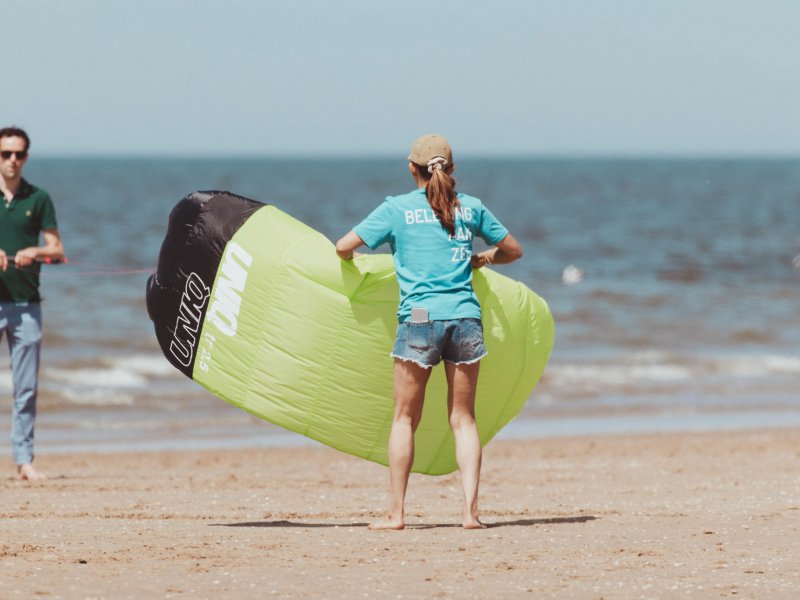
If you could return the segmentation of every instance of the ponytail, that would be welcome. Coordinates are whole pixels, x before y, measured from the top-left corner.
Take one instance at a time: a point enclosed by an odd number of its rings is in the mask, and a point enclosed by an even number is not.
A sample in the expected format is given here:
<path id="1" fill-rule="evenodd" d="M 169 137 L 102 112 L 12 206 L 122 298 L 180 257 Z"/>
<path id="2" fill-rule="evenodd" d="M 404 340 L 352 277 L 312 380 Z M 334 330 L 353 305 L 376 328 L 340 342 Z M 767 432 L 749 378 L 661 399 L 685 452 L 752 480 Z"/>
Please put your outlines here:
<path id="1" fill-rule="evenodd" d="M 426 197 L 432 209 L 439 220 L 443 228 L 447 230 L 451 236 L 455 236 L 455 209 L 460 206 L 455 190 L 456 182 L 452 176 L 453 166 L 447 164 L 443 157 L 436 157 L 429 161 L 427 166 L 415 165 L 418 173 L 428 180 L 426 186 Z"/>

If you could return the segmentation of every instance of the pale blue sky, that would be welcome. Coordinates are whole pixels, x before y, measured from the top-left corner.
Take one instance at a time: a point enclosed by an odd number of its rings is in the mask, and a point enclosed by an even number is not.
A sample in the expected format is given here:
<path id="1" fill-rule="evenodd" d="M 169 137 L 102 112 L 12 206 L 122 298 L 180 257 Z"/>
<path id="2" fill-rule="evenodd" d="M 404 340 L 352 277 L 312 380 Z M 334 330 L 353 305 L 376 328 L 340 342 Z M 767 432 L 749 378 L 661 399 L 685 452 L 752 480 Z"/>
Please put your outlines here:
<path id="1" fill-rule="evenodd" d="M 630 155 L 647 154 L 800 155 L 800 1 L 796 0 L 551 0 L 436 1 L 415 3 L 374 0 L 285 2 L 181 0 L 0 0 L 3 78 L 0 120 L 27 128 L 36 154 L 188 154 L 397 155 L 419 134 L 434 130 L 449 137 L 459 155 L 532 154 Z"/>

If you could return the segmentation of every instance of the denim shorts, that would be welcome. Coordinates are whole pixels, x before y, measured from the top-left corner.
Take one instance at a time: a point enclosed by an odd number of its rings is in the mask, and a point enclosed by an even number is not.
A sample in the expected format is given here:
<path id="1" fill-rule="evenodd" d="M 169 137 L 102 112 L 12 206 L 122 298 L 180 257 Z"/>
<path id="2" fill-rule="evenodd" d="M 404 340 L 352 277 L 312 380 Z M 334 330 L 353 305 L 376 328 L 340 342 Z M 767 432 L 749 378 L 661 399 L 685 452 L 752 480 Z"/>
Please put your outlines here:
<path id="1" fill-rule="evenodd" d="M 398 325 L 395 343 L 391 357 L 413 362 L 425 368 L 431 368 L 442 360 L 456 364 L 467 364 L 476 362 L 487 355 L 484 340 L 481 320 L 472 318 L 429 321 L 420 323 L 404 322 Z"/>

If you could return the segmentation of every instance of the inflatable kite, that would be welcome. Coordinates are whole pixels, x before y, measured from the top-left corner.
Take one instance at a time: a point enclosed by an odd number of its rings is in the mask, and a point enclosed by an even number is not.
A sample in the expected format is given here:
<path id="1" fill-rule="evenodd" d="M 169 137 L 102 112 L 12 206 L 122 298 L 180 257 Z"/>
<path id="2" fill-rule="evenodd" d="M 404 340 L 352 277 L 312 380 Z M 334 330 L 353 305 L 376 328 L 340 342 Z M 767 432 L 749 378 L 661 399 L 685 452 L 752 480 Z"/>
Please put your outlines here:
<path id="1" fill-rule="evenodd" d="M 345 452 L 387 465 L 387 442 L 393 415 L 391 350 L 397 325 L 396 313 L 399 297 L 391 255 L 362 255 L 351 261 L 340 261 L 329 239 L 275 207 L 225 192 L 196 192 L 181 200 L 172 211 L 155 274 L 148 279 L 147 308 L 160 345 L 167 359 L 179 370 L 221 398 L 261 418 Z M 499 430 L 519 413 L 542 373 L 553 345 L 554 324 L 546 303 L 524 285 L 485 268 L 475 271 L 473 285 L 482 306 L 487 356 L 482 362 L 476 401 L 476 415 L 481 442 L 485 445 Z M 435 367 L 428 385 L 422 419 L 415 437 L 415 473 L 442 474 L 456 470 L 454 444 L 447 417 L 445 376 L 442 367 Z"/>

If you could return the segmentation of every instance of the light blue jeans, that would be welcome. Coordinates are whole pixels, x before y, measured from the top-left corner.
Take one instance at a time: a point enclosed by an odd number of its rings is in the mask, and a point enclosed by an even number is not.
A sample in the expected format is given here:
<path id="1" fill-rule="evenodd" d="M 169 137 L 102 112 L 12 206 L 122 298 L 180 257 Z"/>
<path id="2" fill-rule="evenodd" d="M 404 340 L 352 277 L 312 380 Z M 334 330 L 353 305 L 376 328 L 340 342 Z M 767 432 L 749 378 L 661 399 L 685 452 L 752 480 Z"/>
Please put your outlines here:
<path id="1" fill-rule="evenodd" d="M 39 303 L 16 303 L 0 302 L 0 338 L 4 332 L 7 336 L 11 357 L 14 397 L 12 421 L 12 455 L 17 465 L 29 463 L 33 461 L 34 424 L 36 409 L 38 375 L 42 334 L 41 307 Z"/>

